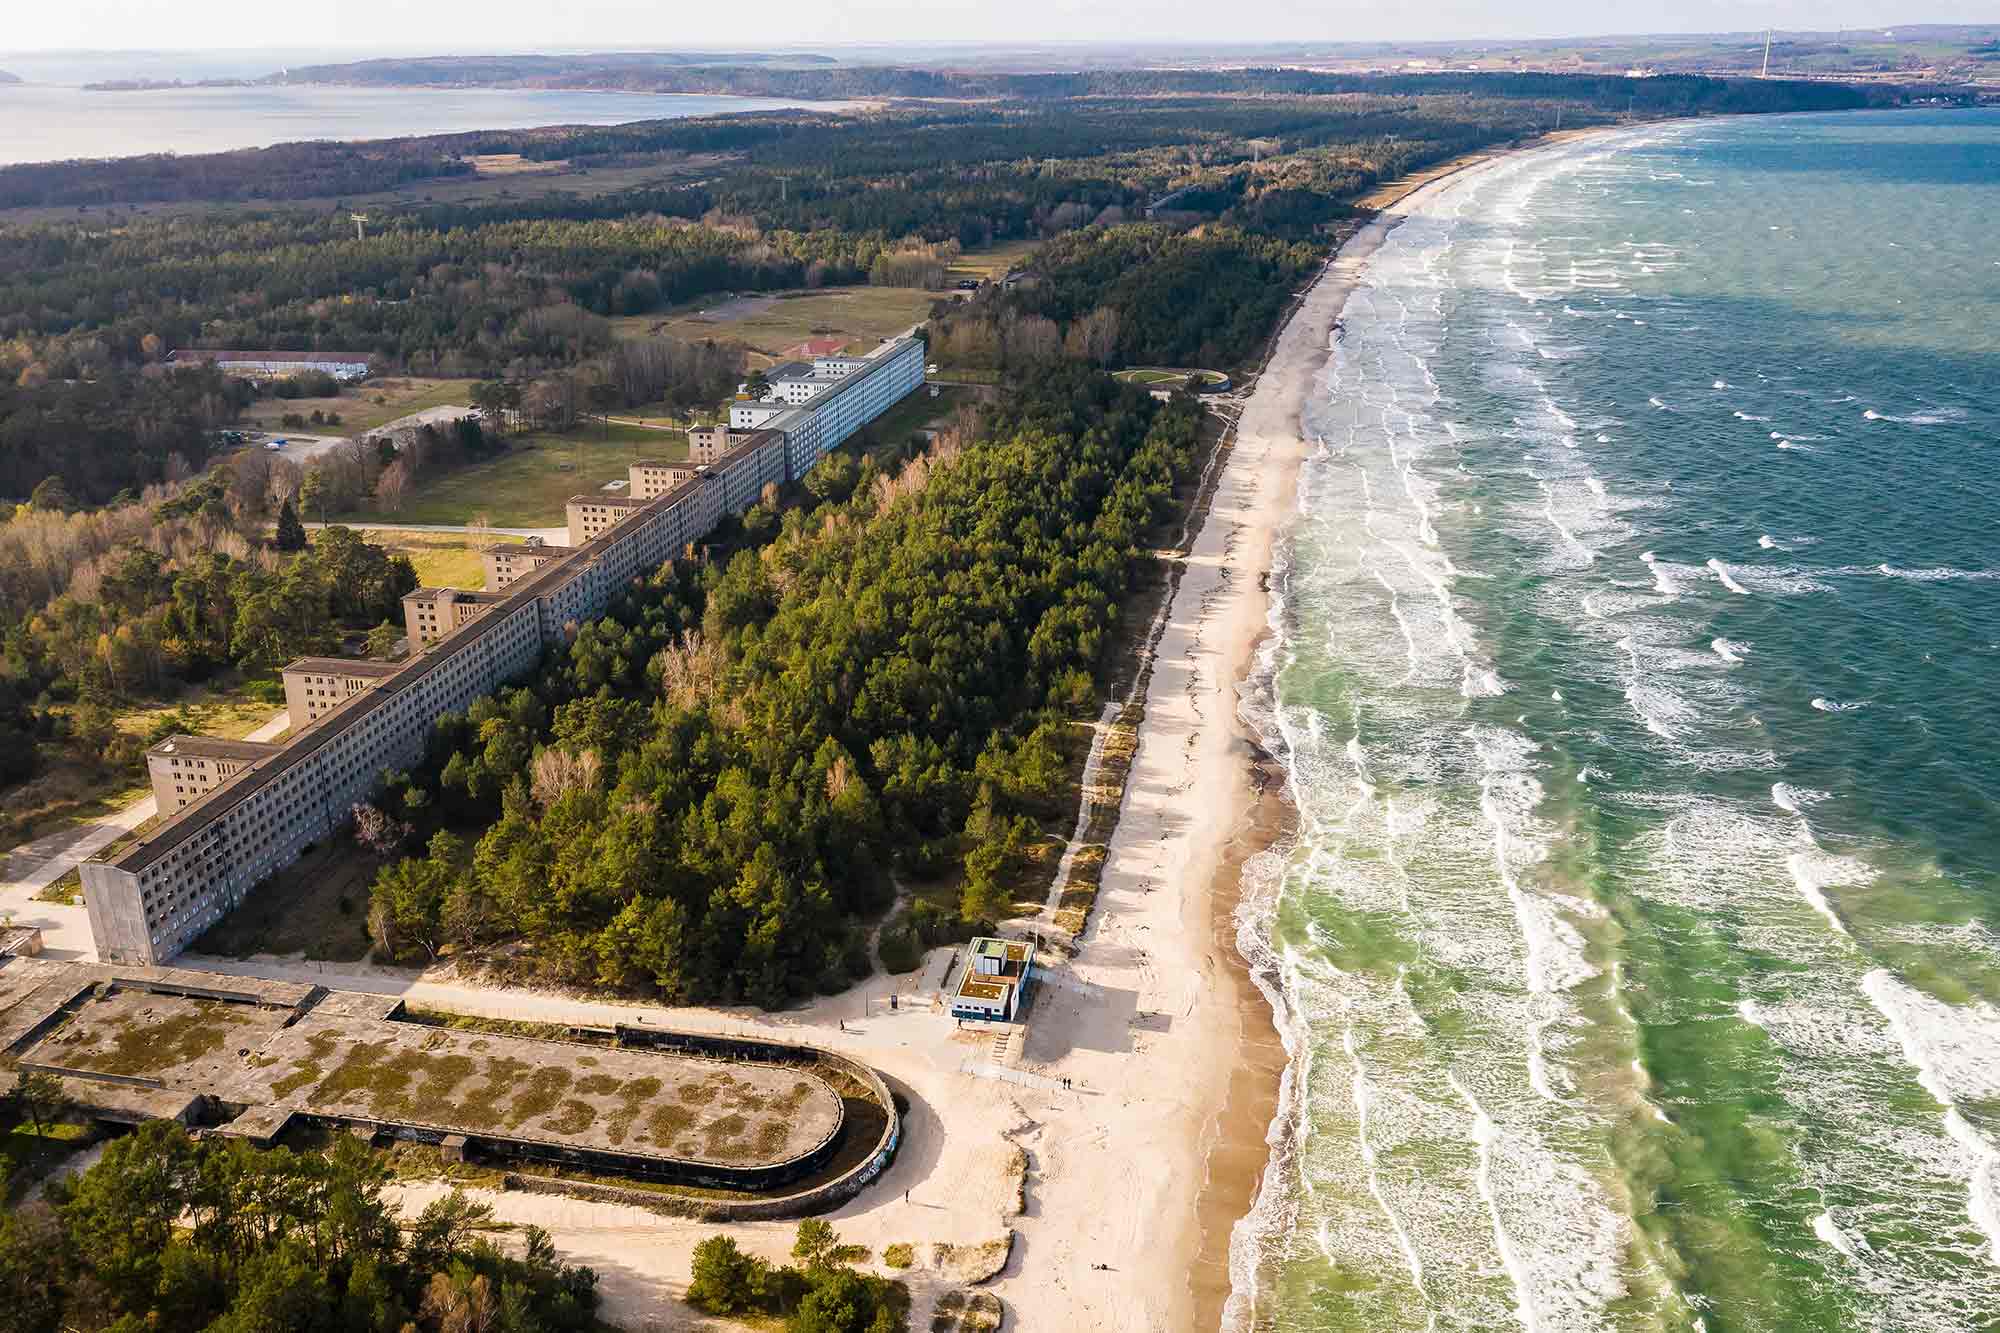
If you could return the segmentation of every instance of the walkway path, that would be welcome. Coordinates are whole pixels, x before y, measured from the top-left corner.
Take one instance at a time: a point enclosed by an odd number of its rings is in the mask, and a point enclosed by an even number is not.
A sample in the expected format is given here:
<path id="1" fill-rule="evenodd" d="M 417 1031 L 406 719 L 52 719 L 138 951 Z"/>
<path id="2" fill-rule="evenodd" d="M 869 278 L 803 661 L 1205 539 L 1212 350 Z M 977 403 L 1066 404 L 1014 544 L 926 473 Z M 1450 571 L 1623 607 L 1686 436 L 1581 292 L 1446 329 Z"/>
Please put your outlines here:
<path id="1" fill-rule="evenodd" d="M 88 923 L 87 912 L 81 901 L 73 905 L 35 901 L 35 895 L 102 850 L 158 813 L 155 798 L 149 794 L 111 814 L 53 832 L 0 855 L 0 911 L 17 925 L 41 927 L 45 954 L 57 958 L 95 961 L 96 954 Z M 282 710 L 243 739 L 271 743 L 289 727 L 289 715 Z"/>

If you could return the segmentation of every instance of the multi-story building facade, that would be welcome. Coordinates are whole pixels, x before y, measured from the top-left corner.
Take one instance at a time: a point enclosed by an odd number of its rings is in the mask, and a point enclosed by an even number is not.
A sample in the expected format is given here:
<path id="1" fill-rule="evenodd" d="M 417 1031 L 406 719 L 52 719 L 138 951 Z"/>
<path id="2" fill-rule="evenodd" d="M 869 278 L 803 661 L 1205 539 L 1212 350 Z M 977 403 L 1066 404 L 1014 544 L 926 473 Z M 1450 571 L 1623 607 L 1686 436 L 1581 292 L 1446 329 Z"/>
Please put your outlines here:
<path id="1" fill-rule="evenodd" d="M 226 775 L 211 767 L 216 783 L 175 812 L 162 805 L 163 822 L 113 857 L 85 862 L 80 871 L 100 962 L 155 965 L 171 959 L 309 845 L 332 836 L 350 820 L 353 806 L 377 793 L 383 771 L 420 762 L 434 721 L 534 671 L 546 647 L 568 637 L 581 622 L 602 613 L 619 591 L 704 536 L 727 514 L 746 510 L 769 484 L 796 480 L 829 449 L 923 382 L 922 344 L 908 338 L 886 345 L 807 408 L 795 408 L 789 429 L 759 432 L 660 497 L 621 506 L 622 518 L 513 580 L 475 616 L 461 621 L 399 665 L 305 658 L 287 670 L 287 699 L 302 690 L 289 741 Z"/>
<path id="2" fill-rule="evenodd" d="M 481 550 L 486 590 L 499 591 L 549 562 L 567 557 L 574 550 L 569 546 L 545 542 L 541 537 L 531 537 L 520 543 L 495 543 Z"/>
<path id="3" fill-rule="evenodd" d="M 629 465 L 628 474 L 630 495 L 641 500 L 651 500 L 665 494 L 694 477 L 696 468 L 693 463 L 667 463 L 652 461 L 641 461 Z M 710 464 L 718 454 L 698 461 Z"/>
<path id="4" fill-rule="evenodd" d="M 288 715 L 294 726 L 315 720 L 355 695 L 374 686 L 400 669 L 396 664 L 358 659 L 310 657 L 296 660 L 282 669 Z"/>
<path id="5" fill-rule="evenodd" d="M 147 755 L 148 771 L 158 813 L 163 817 L 196 801 L 254 763 L 272 755 L 282 747 L 276 744 L 177 734 L 148 749 Z"/>
<path id="6" fill-rule="evenodd" d="M 438 588 L 419 588 L 404 596 L 402 600 L 408 637 L 413 649 L 437 642 L 465 623 L 504 599 L 504 593 L 442 587 Z"/>
<path id="7" fill-rule="evenodd" d="M 574 547 L 588 543 L 645 506 L 647 502 L 631 495 L 571 496 L 566 508 L 569 543 Z"/>
<path id="8" fill-rule="evenodd" d="M 780 368 L 786 379 L 774 380 L 764 399 L 732 403 L 730 426 L 697 427 L 688 432 L 693 475 L 723 456 L 734 456 L 761 441 L 776 437 L 784 444 L 786 475 L 769 478 L 778 481 L 801 476 L 815 461 L 924 382 L 923 344 L 912 338 L 892 340 L 866 357 L 826 356 Z M 627 494 L 572 497 L 567 510 L 569 541 L 573 546 L 600 536 L 641 508 L 649 497 L 670 483 L 669 474 L 690 475 L 690 471 L 659 462 L 632 465 Z M 795 393 L 796 384 L 810 381 L 811 393 Z"/>

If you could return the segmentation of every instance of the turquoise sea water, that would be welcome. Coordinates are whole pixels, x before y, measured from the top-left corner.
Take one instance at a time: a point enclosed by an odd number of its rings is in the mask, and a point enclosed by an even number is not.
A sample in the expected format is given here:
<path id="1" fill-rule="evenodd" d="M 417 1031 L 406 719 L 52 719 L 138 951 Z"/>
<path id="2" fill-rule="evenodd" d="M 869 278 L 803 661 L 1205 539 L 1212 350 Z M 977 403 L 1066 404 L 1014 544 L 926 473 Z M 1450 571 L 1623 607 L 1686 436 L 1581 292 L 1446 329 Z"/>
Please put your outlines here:
<path id="1" fill-rule="evenodd" d="M 2000 1324 L 2000 469 L 2000 113 L 1914 112 L 1719 121 L 1657 127 L 1515 157 L 1461 176 L 1388 237 L 1354 297 L 1306 426 L 1318 439 L 1284 558 L 1267 697 L 1251 711 L 1290 766 L 1301 831 L 1251 894 L 1243 939 L 1265 958 L 1293 1058 L 1264 1192 L 1236 1239 L 1234 1326 L 1290 1330 L 1972 1330 Z"/>

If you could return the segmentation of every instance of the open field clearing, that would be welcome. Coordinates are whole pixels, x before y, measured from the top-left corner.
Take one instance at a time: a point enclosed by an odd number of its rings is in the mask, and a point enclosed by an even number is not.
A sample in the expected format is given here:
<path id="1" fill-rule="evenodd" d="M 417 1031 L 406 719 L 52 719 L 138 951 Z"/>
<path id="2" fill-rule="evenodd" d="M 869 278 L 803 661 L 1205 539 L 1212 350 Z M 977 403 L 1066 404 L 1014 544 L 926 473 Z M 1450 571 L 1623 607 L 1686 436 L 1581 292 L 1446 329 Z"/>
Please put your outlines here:
<path id="1" fill-rule="evenodd" d="M 441 472 L 420 480 L 396 512 L 358 511 L 329 518 L 362 529 L 371 523 L 465 525 L 482 515 L 485 523 L 500 527 L 559 526 L 565 521 L 565 503 L 570 495 L 598 492 L 606 482 L 625 479 L 630 463 L 644 459 L 671 461 L 686 457 L 687 443 L 683 434 L 629 426 L 589 424 L 565 436 L 536 435 L 513 437 L 508 452 L 496 459 Z"/>
<path id="2" fill-rule="evenodd" d="M 665 336 L 689 340 L 722 339 L 738 341 L 766 356 L 776 358 L 788 348 L 813 337 L 847 337 L 865 349 L 926 319 L 933 303 L 943 295 L 912 288 L 857 286 L 746 295 L 734 299 L 718 298 L 661 315 L 632 316 L 613 319 L 614 332 L 622 338 Z"/>
<path id="3" fill-rule="evenodd" d="M 479 549 L 486 543 L 473 537 L 442 533 L 437 534 L 391 530 L 358 530 L 365 541 L 382 546 L 391 554 L 409 557 L 424 587 L 452 587 L 477 590 L 484 586 L 484 572 Z"/>
<path id="4" fill-rule="evenodd" d="M 323 432 L 356 436 L 410 414 L 434 407 L 466 404 L 476 381 L 455 379 L 405 378 L 397 377 L 366 381 L 335 397 L 294 399 L 266 398 L 253 403 L 243 414 L 243 426 L 282 433 L 281 419 L 292 412 L 309 418 L 314 410 L 341 416 L 339 426 L 325 428 Z"/>
<path id="5" fill-rule="evenodd" d="M 1006 241 L 976 252 L 961 254 L 948 268 L 948 278 L 954 282 L 966 278 L 997 280 L 1011 269 L 1023 265 L 1043 242 L 1033 239 Z"/>

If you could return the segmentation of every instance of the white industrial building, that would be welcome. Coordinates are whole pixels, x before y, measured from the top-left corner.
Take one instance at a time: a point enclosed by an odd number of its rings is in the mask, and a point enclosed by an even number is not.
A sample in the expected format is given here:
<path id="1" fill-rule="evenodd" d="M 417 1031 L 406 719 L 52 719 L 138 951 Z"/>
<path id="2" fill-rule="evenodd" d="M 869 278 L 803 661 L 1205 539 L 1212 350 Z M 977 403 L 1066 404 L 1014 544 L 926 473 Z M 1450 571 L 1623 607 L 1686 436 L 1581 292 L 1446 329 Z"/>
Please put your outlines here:
<path id="1" fill-rule="evenodd" d="M 256 351 L 198 349 L 176 349 L 167 355 L 166 364 L 175 367 L 213 365 L 227 374 L 245 378 L 271 379 L 287 377 L 313 371 L 323 372 L 342 382 L 365 379 L 373 369 L 374 356 L 368 353 Z"/>

